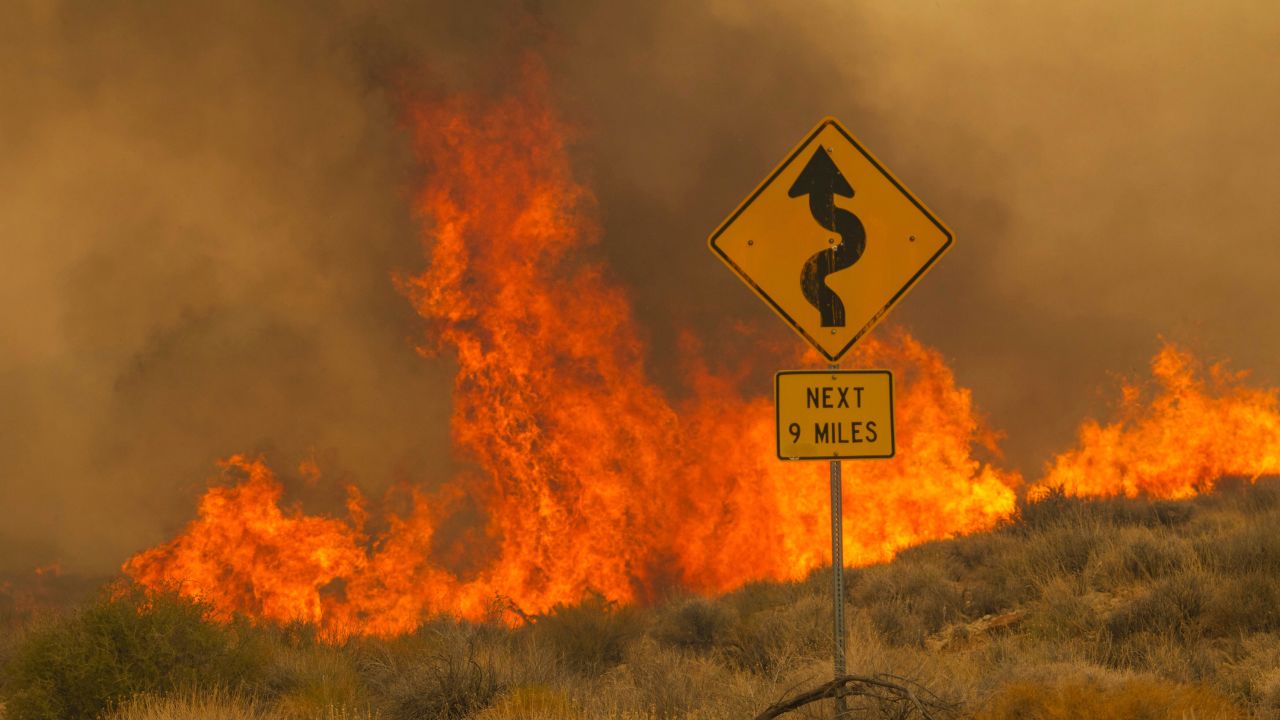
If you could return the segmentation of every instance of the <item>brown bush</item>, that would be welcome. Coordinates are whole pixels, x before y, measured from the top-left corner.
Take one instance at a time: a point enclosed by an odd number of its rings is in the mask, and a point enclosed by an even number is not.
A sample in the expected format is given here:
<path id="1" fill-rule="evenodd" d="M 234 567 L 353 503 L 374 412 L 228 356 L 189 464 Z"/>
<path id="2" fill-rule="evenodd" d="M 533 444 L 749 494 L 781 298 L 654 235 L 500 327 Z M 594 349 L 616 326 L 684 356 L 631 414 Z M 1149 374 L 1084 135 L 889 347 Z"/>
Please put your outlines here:
<path id="1" fill-rule="evenodd" d="M 622 661 L 627 646 L 643 634 L 645 619 L 639 608 L 632 606 L 621 606 L 598 595 L 592 595 L 576 605 L 557 605 L 533 626 L 534 641 L 545 646 L 570 670 L 590 675 L 598 674 Z"/>
<path id="2" fill-rule="evenodd" d="M 801 659 L 822 656 L 831 643 L 832 625 L 831 599 L 811 595 L 802 598 L 791 605 L 766 609 L 740 618 L 732 627 L 727 641 L 722 649 L 723 656 L 732 666 L 765 675 L 772 675 Z"/>
<path id="3" fill-rule="evenodd" d="M 1237 636 L 1247 634 L 1280 630 L 1280 577 L 1266 573 L 1252 572 L 1237 576 L 1221 578 L 1210 588 L 1202 620 L 1205 633 L 1212 636 Z"/>
<path id="4" fill-rule="evenodd" d="M 1280 575 L 1280 532 L 1275 531 L 1280 525 L 1280 513 L 1268 512 L 1237 528 L 1223 533 L 1207 535 L 1198 539 L 1195 545 L 1199 555 L 1207 567 L 1220 572 L 1225 575 L 1255 572 Z"/>
<path id="5" fill-rule="evenodd" d="M 1068 683 L 1052 686 L 1021 682 L 1008 685 L 993 695 L 976 715 L 976 720 L 1074 720 L 1086 718 L 1117 720 L 1242 720 L 1247 717 L 1245 712 L 1220 693 L 1202 685 L 1176 685 L 1165 681 L 1150 679 L 1130 679 L 1112 688 L 1090 683 Z"/>
<path id="6" fill-rule="evenodd" d="M 692 651 L 705 652 L 727 641 L 736 619 L 736 612 L 726 603 L 705 598 L 691 597 L 673 601 L 658 609 L 655 624 L 652 633 L 655 638 L 664 644 Z"/>
<path id="7" fill-rule="evenodd" d="M 868 569 L 851 589 L 853 604 L 866 608 L 876 628 L 889 643 L 899 645 L 921 645 L 926 635 L 936 632 L 947 623 L 962 617 L 964 602 L 962 587 L 957 583 L 948 579 L 940 568 L 930 565 L 903 563 L 895 563 Z"/>
<path id="8" fill-rule="evenodd" d="M 1156 531 L 1146 528 L 1123 528 L 1113 532 L 1100 544 L 1085 571 L 1086 580 L 1089 586 L 1101 590 L 1111 590 L 1132 584 L 1166 577 L 1195 565 L 1197 560 L 1196 552 L 1187 541 L 1166 531 Z"/>
<path id="9" fill-rule="evenodd" d="M 1032 604 L 1029 612 L 1022 625 L 1027 634 L 1036 639 L 1057 643 L 1076 638 L 1094 638 L 1102 627 L 1102 618 L 1093 604 L 1076 592 L 1072 583 L 1060 578 L 1049 583 L 1044 589 L 1041 597 Z"/>
<path id="10" fill-rule="evenodd" d="M 1198 621 L 1207 603 L 1208 588 L 1212 578 L 1202 572 L 1184 571 L 1155 583 L 1144 592 L 1107 617 L 1106 626 L 1112 638 L 1121 641 L 1139 632 L 1148 632 L 1177 638 L 1186 641 L 1198 636 L 1199 632 Z"/>

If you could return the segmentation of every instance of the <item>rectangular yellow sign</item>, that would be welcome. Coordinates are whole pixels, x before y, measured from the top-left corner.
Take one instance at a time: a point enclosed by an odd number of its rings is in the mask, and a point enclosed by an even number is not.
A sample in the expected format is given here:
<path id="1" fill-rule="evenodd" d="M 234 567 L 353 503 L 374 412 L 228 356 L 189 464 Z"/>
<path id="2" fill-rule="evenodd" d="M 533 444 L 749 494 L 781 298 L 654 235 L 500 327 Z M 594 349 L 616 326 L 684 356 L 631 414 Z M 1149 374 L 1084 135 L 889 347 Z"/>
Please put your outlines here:
<path id="1" fill-rule="evenodd" d="M 828 370 L 824 371 L 780 371 L 775 376 L 775 401 L 777 428 L 777 455 L 782 460 L 835 460 L 855 458 L 892 458 L 895 452 L 893 412 L 893 380 L 888 370 Z"/>

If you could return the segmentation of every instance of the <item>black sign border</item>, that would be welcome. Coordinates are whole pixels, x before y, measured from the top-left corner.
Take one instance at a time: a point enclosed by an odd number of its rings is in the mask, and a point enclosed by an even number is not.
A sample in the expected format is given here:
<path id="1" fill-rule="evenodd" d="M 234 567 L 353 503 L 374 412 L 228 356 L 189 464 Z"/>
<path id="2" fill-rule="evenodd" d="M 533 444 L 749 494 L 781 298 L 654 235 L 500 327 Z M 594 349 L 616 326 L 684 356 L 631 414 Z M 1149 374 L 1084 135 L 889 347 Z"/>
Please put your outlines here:
<path id="1" fill-rule="evenodd" d="M 891 459 L 896 456 L 896 421 L 894 413 L 894 383 L 892 370 L 881 369 L 836 370 L 799 370 L 779 371 L 775 373 L 774 403 L 775 407 L 775 453 L 779 460 L 788 462 L 813 460 L 828 461 L 834 460 Z M 871 375 L 882 374 L 888 376 L 889 388 L 890 449 L 889 455 L 841 456 L 801 457 L 783 456 L 781 449 L 781 423 L 779 398 L 781 377 L 785 375 Z"/>

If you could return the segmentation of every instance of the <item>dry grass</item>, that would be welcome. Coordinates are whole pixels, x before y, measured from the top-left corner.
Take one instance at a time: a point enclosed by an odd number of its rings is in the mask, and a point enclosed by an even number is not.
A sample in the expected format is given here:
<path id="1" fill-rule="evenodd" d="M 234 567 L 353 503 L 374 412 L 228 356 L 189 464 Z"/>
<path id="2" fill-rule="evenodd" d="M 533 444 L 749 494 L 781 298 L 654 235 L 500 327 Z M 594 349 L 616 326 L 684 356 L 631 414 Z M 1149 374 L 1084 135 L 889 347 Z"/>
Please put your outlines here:
<path id="1" fill-rule="evenodd" d="M 948 717 L 1002 720 L 1013 718 L 1280 719 L 1280 492 L 1270 480 L 1179 503 L 1124 499 L 1089 502 L 1058 495 L 1022 508 L 1019 519 L 990 533 L 928 544 L 906 551 L 893 563 L 848 572 L 846 662 L 851 673 L 905 677 L 958 706 Z M 100 631 L 99 626 L 134 628 L 135 619 L 119 605 L 93 609 L 27 631 L 5 646 L 2 720 L 87 719 L 123 720 L 474 719 L 480 720 L 721 719 L 749 717 L 791 693 L 816 686 L 830 676 L 831 616 L 827 570 L 798 583 L 755 583 L 719 598 L 676 597 L 650 608 L 619 607 L 595 596 L 557 608 L 531 626 L 512 628 L 438 620 L 407 636 L 388 640 L 364 639 L 333 647 L 317 641 L 306 628 L 224 630 L 203 625 L 181 607 L 156 620 L 177 631 L 166 645 L 152 647 Z M 92 689 L 105 705 L 40 704 L 58 692 Z M 175 639 L 224 654 L 215 666 L 183 654 Z M 132 670 L 129 688 L 112 686 L 111 664 L 100 659 L 113 657 Z M 797 718 L 830 717 L 831 705 L 818 703 L 794 713 Z M 863 700 L 858 718 L 889 717 Z M 96 675 L 82 675 L 78 658 L 92 660 Z"/>

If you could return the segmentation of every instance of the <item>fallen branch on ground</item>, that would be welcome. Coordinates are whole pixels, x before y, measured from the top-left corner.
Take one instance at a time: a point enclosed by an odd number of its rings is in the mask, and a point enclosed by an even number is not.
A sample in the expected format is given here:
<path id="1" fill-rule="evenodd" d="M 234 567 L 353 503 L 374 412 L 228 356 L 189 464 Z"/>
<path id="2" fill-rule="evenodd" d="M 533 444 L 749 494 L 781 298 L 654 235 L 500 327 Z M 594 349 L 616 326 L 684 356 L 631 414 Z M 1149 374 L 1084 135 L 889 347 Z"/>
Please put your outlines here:
<path id="1" fill-rule="evenodd" d="M 840 695 L 847 697 L 866 697 L 876 702 L 883 712 L 892 713 L 884 716 L 906 719 L 914 713 L 924 720 L 937 720 L 933 713 L 953 709 L 952 705 L 943 701 L 924 688 L 919 689 L 925 694 L 923 698 L 909 686 L 893 680 L 909 682 L 895 676 L 882 674 L 875 676 L 844 675 L 808 691 L 774 704 L 757 716 L 754 720 L 771 720 L 808 704 L 825 699 L 832 699 Z"/>

